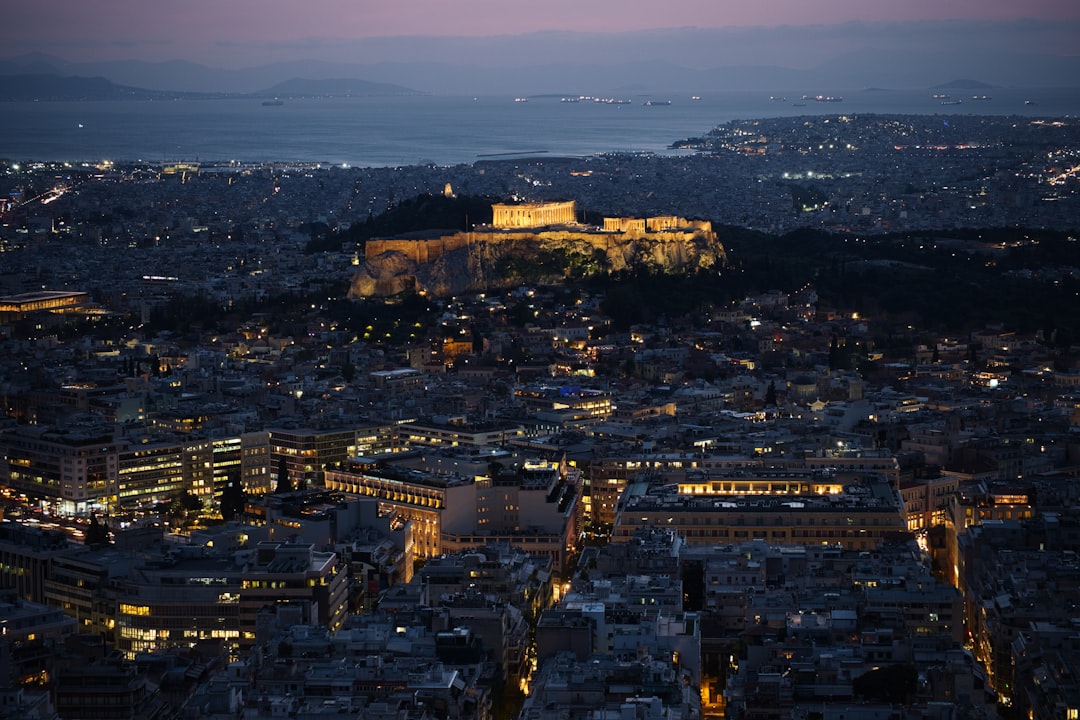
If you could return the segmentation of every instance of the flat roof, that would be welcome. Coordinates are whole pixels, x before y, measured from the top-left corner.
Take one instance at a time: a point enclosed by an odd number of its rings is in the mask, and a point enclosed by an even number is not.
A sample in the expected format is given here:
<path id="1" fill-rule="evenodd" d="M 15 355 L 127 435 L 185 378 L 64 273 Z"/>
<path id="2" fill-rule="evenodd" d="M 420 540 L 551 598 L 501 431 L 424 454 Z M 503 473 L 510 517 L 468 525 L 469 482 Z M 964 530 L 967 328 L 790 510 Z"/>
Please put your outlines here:
<path id="1" fill-rule="evenodd" d="M 0 297 L 0 303 L 25 303 L 51 299 L 74 298 L 81 296 L 86 296 L 88 293 L 84 291 L 36 291 L 3 297 Z"/>

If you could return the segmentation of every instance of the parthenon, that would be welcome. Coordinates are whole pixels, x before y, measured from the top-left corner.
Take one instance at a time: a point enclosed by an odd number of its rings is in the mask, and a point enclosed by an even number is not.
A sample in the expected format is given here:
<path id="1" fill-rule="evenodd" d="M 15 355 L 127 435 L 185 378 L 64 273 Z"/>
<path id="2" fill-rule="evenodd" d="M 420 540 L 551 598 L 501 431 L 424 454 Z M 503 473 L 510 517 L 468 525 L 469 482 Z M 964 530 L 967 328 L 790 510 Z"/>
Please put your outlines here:
<path id="1" fill-rule="evenodd" d="M 542 202 L 511 204 L 497 203 L 492 205 L 493 215 L 492 225 L 496 228 L 505 229 L 537 228 L 546 226 L 576 224 L 575 201 L 563 201 L 561 202 Z"/>

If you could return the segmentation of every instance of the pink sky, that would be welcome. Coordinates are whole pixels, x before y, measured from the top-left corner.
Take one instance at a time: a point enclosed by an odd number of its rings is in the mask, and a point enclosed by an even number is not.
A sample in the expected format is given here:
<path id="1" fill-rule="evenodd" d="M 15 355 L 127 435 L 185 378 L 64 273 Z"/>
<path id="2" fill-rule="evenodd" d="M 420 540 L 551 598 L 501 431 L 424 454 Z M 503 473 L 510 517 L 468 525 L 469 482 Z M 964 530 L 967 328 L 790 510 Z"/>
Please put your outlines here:
<path id="1" fill-rule="evenodd" d="M 1073 0 L 796 0 L 581 0 L 308 0 L 32 0 L 7 4 L 0 30 L 0 51 L 5 57 L 37 50 L 73 60 L 143 59 L 152 60 L 189 59 L 206 63 L 241 64 L 250 59 L 265 62 L 273 57 L 254 48 L 272 42 L 296 58 L 303 55 L 298 46 L 381 36 L 518 34 L 542 30 L 606 32 L 689 26 L 705 27 L 837 24 L 852 21 L 871 22 L 952 19 L 1005 20 L 1023 18 L 1080 22 L 1080 2 Z"/>

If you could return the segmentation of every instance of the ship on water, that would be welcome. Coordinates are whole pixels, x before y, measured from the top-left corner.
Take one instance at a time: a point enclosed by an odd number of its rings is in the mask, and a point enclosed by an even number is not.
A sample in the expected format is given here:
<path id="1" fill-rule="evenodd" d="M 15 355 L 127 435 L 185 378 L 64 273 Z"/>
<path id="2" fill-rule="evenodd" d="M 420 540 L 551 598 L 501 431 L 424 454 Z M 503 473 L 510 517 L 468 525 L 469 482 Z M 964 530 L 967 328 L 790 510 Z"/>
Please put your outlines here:
<path id="1" fill-rule="evenodd" d="M 673 103 L 669 100 L 653 100 L 647 100 L 642 104 L 645 106 L 669 106 Z"/>
<path id="2" fill-rule="evenodd" d="M 271 99 L 265 100 L 262 103 L 263 106 L 281 106 L 285 103 L 282 100 L 278 98 Z"/>
<path id="3" fill-rule="evenodd" d="M 577 103 L 581 102 L 598 104 L 615 105 L 623 105 L 633 103 L 629 99 L 609 97 L 603 97 L 587 95 L 581 95 L 576 97 L 572 96 L 567 97 L 563 97 L 559 100 L 564 103 Z"/>

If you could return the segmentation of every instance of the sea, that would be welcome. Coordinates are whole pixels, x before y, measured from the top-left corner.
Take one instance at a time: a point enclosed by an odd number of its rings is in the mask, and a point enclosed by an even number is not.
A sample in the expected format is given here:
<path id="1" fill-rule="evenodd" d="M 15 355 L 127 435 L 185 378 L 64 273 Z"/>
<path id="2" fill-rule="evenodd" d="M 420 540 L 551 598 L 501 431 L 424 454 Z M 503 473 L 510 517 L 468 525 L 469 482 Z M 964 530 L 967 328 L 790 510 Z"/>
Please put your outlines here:
<path id="1" fill-rule="evenodd" d="M 817 93 L 739 92 L 605 97 L 619 102 L 567 101 L 574 96 L 547 95 L 518 98 L 502 96 L 463 97 L 430 95 L 283 99 L 279 105 L 264 105 L 262 99 L 244 98 L 59 102 L 0 102 L 0 157 L 14 161 L 273 162 L 289 162 L 361 167 L 388 167 L 423 164 L 446 166 L 514 156 L 586 156 L 604 153 L 681 153 L 668 147 L 677 140 L 701 135 L 728 121 L 757 118 L 869 114 L 914 115 L 990 115 L 1032 117 L 1080 117 L 1080 88 L 998 88 L 970 90 L 906 90 L 864 89 L 830 94 L 831 102 L 816 101 Z"/>

